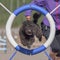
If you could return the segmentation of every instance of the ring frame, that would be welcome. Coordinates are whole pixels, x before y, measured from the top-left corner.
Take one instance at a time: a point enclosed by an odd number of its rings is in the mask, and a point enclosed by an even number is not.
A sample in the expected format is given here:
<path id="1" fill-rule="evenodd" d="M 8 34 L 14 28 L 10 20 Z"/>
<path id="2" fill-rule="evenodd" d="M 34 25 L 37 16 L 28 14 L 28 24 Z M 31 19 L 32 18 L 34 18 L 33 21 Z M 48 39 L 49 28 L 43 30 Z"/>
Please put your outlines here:
<path id="1" fill-rule="evenodd" d="M 49 13 L 48 11 L 47 11 L 43 8 L 33 4 L 34 5 L 27 4 L 29 5 L 25 5 L 21 7 L 20 7 L 13 12 L 10 16 L 6 24 L 6 34 L 9 41 L 17 51 L 21 52 L 28 55 L 34 55 L 39 53 L 43 51 L 48 47 L 49 47 L 53 40 L 54 40 L 55 32 L 55 25 L 54 21 L 52 17 Z M 12 38 L 11 28 L 14 20 L 16 16 L 17 16 L 24 11 L 29 10 L 31 10 L 29 9 L 35 10 L 43 14 L 44 15 L 45 15 L 48 20 L 50 24 L 50 34 L 48 40 L 41 46 L 37 48 L 30 50 L 24 48 L 20 46 L 15 42 L 13 36 Z"/>

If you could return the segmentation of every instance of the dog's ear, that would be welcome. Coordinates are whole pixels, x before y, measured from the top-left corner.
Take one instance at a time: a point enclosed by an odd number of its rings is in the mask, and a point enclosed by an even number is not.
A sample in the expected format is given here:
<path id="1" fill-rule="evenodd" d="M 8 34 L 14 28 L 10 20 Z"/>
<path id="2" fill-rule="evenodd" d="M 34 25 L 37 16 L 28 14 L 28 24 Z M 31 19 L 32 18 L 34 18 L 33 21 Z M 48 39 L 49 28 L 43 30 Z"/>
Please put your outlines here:
<path id="1" fill-rule="evenodd" d="M 41 29 L 42 28 L 38 26 L 36 29 L 37 29 L 37 31 L 36 35 L 40 42 L 42 40 L 42 36 L 43 34 Z"/>

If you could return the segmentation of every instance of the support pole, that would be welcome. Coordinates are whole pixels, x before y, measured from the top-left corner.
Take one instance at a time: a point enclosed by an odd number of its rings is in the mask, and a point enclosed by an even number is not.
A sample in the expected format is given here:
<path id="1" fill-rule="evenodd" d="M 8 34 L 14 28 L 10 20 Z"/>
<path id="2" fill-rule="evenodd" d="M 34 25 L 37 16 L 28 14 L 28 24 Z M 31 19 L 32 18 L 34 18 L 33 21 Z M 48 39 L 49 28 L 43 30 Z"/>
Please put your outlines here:
<path id="1" fill-rule="evenodd" d="M 12 14 L 12 12 L 5 7 L 1 2 L 0 5 L 1 6 L 10 14 Z"/>

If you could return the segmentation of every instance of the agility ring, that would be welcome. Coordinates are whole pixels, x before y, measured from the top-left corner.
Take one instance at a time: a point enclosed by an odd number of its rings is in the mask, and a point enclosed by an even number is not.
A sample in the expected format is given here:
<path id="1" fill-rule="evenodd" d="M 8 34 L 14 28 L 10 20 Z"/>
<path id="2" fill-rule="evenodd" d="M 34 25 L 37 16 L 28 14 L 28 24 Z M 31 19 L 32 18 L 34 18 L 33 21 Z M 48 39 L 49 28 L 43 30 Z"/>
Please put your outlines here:
<path id="1" fill-rule="evenodd" d="M 17 9 L 12 13 L 7 22 L 6 27 L 6 34 L 9 41 L 17 51 L 21 52 L 27 55 L 34 55 L 39 53 L 43 51 L 49 46 L 50 46 L 50 45 L 52 42 L 54 38 L 55 34 L 55 24 L 52 17 L 51 16 L 48 11 L 47 11 L 41 7 L 39 7 L 33 4 L 34 5 L 25 5 Z M 50 34 L 48 40 L 41 46 L 37 48 L 30 50 L 24 48 L 20 46 L 15 42 L 13 36 L 12 38 L 11 28 L 14 20 L 16 16 L 23 12 L 24 11 L 29 10 L 30 9 L 35 10 L 41 13 L 46 16 L 46 17 L 48 20 L 50 24 Z"/>

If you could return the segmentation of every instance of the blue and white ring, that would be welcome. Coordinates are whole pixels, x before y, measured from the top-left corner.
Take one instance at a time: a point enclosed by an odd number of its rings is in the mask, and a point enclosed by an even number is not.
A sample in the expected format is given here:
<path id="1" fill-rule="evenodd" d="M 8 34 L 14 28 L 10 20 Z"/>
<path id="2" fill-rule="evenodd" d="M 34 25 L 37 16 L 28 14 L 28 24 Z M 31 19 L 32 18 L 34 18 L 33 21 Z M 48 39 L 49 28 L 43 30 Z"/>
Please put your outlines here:
<path id="1" fill-rule="evenodd" d="M 50 45 L 54 39 L 55 33 L 55 25 L 54 21 L 52 17 L 49 13 L 49 12 L 44 9 L 41 7 L 34 5 L 26 5 L 24 6 L 23 6 L 17 9 L 12 13 L 7 22 L 6 27 L 6 34 L 9 41 L 17 51 L 21 52 L 28 55 L 33 55 L 39 53 L 43 51 L 49 46 L 50 46 Z M 11 28 L 14 20 L 16 16 L 24 11 L 29 10 L 30 9 L 35 10 L 43 14 L 44 15 L 45 15 L 48 20 L 50 24 L 50 34 L 48 40 L 45 42 L 46 43 L 41 46 L 37 48 L 30 50 L 24 48 L 20 46 L 15 42 L 13 36 L 12 38 Z"/>

